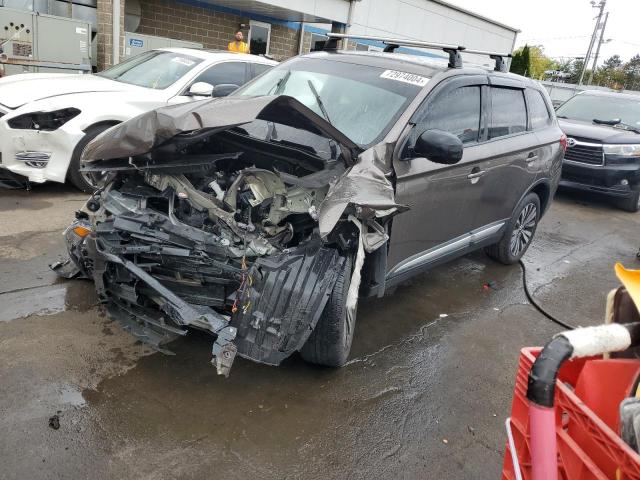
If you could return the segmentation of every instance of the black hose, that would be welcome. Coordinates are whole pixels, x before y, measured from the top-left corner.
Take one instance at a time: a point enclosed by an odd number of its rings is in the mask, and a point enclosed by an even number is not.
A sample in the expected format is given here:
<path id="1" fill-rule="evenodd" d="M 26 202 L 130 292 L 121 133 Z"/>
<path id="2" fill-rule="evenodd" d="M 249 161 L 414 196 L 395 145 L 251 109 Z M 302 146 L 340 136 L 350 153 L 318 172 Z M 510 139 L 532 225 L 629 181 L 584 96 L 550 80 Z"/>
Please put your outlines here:
<path id="1" fill-rule="evenodd" d="M 551 315 L 538 304 L 531 294 L 529 290 L 526 278 L 526 268 L 524 263 L 521 259 L 519 262 L 522 270 L 522 276 L 524 291 L 527 298 L 531 304 L 537 310 L 544 316 L 553 322 L 561 326 L 566 329 L 571 330 L 575 329 L 577 327 L 564 322 Z"/>
<path id="2" fill-rule="evenodd" d="M 573 346 L 566 337 L 559 335 L 552 339 L 542 350 L 535 361 L 529 373 L 528 379 L 527 398 L 535 404 L 546 407 L 553 407 L 556 381 L 560 368 L 565 361 L 570 358 L 574 350 Z"/>

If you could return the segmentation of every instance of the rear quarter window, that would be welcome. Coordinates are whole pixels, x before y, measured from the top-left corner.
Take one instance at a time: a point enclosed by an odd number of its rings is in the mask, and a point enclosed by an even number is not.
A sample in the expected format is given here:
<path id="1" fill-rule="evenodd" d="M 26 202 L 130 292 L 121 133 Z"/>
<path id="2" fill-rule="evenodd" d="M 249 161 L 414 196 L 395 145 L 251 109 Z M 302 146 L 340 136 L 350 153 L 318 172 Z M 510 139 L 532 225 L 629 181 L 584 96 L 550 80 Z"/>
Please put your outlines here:
<path id="1" fill-rule="evenodd" d="M 552 124 L 552 116 L 543 97 L 542 93 L 536 90 L 527 89 L 527 98 L 531 129 L 536 130 L 544 128 Z"/>
<path id="2" fill-rule="evenodd" d="M 527 125 L 527 112 L 524 97 L 524 93 L 522 89 L 491 87 L 491 116 L 489 130 L 489 139 L 493 139 L 526 131 Z"/>

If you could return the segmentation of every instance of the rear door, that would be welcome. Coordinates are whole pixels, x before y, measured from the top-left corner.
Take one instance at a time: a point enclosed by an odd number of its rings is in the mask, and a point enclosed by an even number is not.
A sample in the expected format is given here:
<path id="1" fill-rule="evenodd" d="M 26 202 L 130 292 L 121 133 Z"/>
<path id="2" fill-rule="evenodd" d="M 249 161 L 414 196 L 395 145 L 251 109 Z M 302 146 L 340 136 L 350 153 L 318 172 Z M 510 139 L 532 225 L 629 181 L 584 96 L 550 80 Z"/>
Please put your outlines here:
<path id="1" fill-rule="evenodd" d="M 406 140 L 400 144 L 400 150 L 393 163 L 396 176 L 396 202 L 410 206 L 410 210 L 399 215 L 393 221 L 388 262 L 391 276 L 407 269 L 407 262 L 417 267 L 435 257 L 450 253 L 465 246 L 463 241 L 458 241 L 476 227 L 475 210 L 480 197 L 480 188 L 474 174 L 479 170 L 479 163 L 482 158 L 480 141 L 483 135 L 482 90 L 489 83 L 486 75 L 470 75 L 456 77 L 443 81 L 429 96 L 411 119 L 412 126 Z M 446 165 L 435 163 L 414 153 L 413 146 L 419 135 L 427 129 L 437 129 L 447 131 L 458 136 L 464 144 L 463 158 L 457 165 Z"/>
<path id="2" fill-rule="evenodd" d="M 527 112 L 524 84 L 516 79 L 491 77 L 487 95 L 488 127 L 485 153 L 485 157 L 479 164 L 482 175 L 482 189 L 476 211 L 476 220 L 479 225 L 491 225 L 509 218 L 522 195 L 533 185 L 540 169 L 540 161 L 541 155 L 538 138 L 531 130 Z"/>

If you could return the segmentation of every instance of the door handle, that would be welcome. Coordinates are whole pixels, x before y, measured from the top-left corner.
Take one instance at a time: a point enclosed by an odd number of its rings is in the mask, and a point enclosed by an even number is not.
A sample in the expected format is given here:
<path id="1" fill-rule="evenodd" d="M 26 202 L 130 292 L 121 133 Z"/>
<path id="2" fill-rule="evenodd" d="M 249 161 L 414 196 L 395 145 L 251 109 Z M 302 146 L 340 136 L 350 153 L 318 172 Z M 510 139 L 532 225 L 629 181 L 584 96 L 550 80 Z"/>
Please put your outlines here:
<path id="1" fill-rule="evenodd" d="M 481 171 L 476 171 L 467 175 L 467 178 L 470 179 L 474 179 L 478 178 L 482 176 L 487 172 L 483 170 L 479 170 Z"/>
<path id="2" fill-rule="evenodd" d="M 532 162 L 538 159 L 538 155 L 536 153 L 532 152 L 530 152 L 526 160 L 527 164 L 528 163 Z"/>

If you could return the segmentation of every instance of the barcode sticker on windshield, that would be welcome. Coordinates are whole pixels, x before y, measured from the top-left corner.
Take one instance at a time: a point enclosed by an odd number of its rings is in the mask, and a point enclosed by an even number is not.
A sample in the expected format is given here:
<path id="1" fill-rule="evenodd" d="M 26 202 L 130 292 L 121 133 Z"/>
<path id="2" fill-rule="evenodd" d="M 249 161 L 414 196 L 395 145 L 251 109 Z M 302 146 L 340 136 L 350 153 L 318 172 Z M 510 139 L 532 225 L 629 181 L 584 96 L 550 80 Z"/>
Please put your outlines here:
<path id="1" fill-rule="evenodd" d="M 379 77 L 398 81 L 422 87 L 428 83 L 429 79 L 425 77 L 418 75 L 405 72 L 398 71 L 392 70 L 385 70 Z"/>

